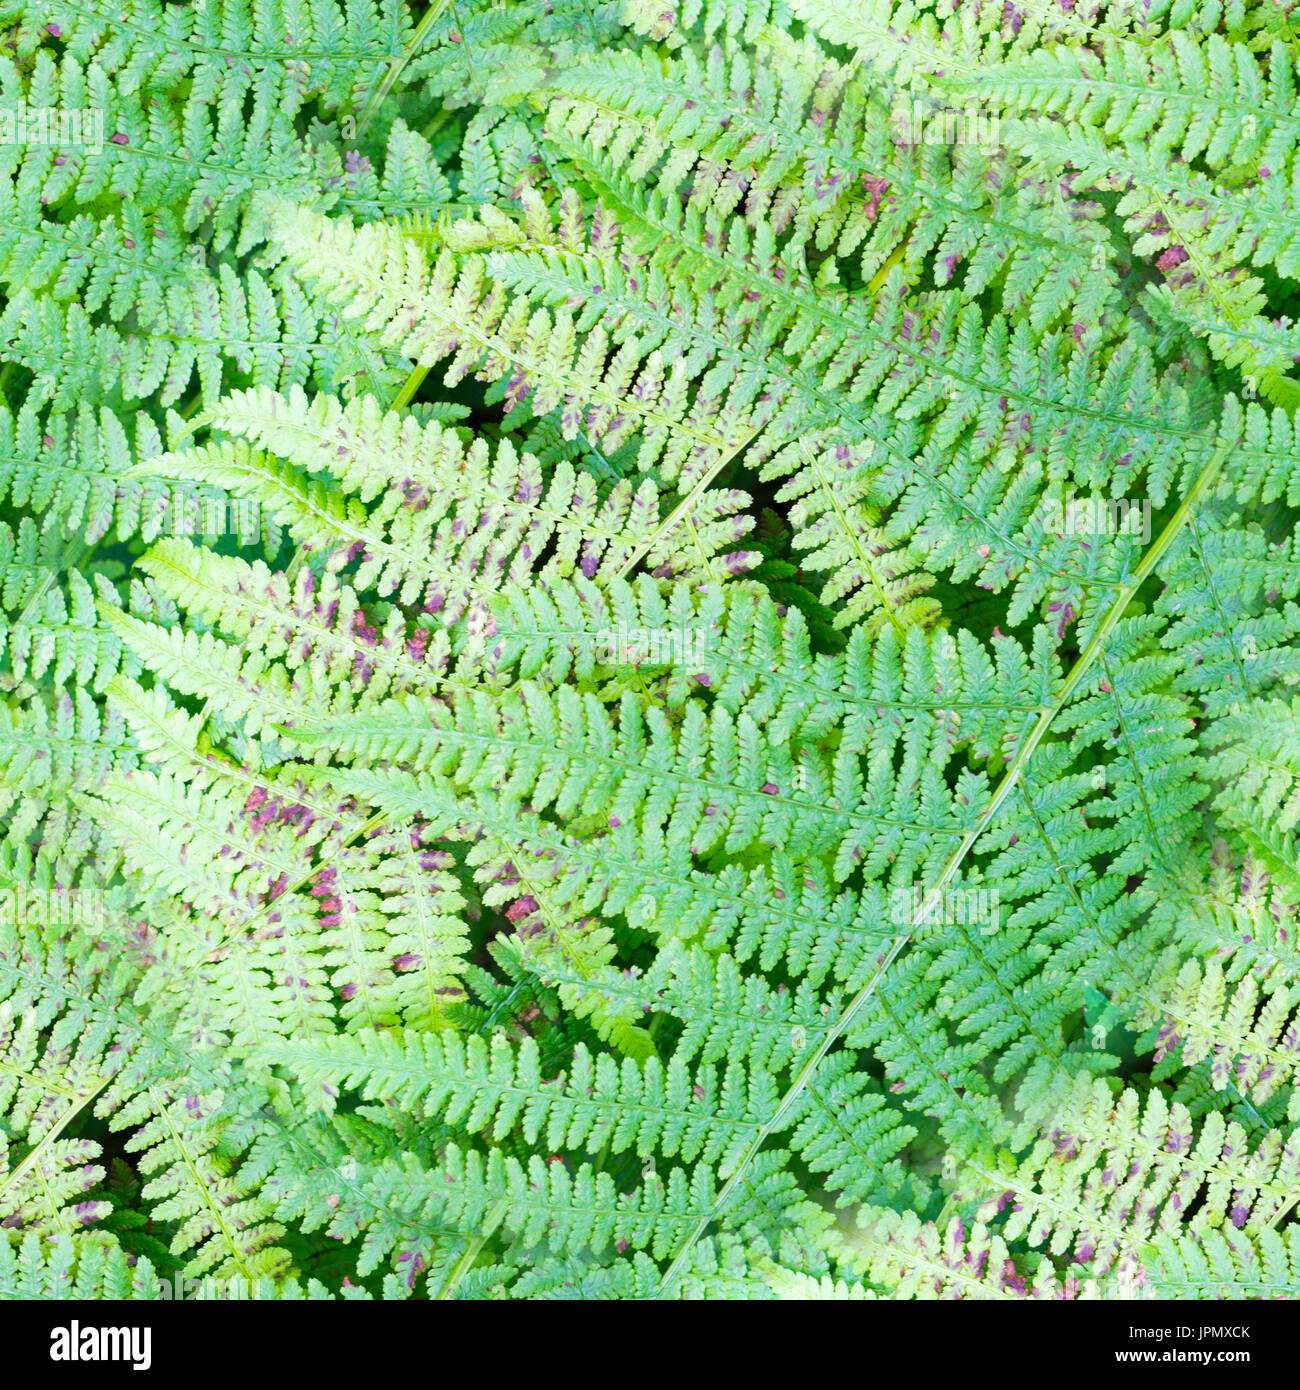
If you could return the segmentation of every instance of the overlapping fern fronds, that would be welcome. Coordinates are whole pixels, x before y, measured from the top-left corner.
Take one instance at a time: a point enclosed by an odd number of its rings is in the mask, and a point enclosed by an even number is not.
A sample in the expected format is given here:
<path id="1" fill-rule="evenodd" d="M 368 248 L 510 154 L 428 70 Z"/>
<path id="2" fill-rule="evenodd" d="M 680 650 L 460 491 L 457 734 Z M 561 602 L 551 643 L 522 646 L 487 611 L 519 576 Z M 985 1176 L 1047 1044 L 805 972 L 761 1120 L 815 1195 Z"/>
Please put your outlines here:
<path id="1" fill-rule="evenodd" d="M 1295 1294 L 1300 1184 L 1300 436 L 1300 123 L 1294 110 L 1300 39 L 1282 6 L 981 6 L 886 0 L 492 3 L 104 4 L 0 5 L 2 110 L 79 112 L 78 130 L 0 142 L 0 1296 L 147 1298 L 173 1274 L 247 1280 L 263 1297 L 1250 1298 Z"/>

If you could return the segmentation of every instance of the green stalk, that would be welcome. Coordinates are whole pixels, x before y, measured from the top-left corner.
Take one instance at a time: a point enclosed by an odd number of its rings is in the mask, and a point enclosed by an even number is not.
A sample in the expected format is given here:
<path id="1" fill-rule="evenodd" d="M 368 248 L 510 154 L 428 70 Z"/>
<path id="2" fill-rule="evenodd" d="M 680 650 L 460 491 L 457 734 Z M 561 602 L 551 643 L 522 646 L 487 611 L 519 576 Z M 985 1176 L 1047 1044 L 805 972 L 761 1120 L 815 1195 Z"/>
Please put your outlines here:
<path id="1" fill-rule="evenodd" d="M 358 122 L 358 135 L 363 133 L 375 111 L 381 105 L 412 58 L 430 29 L 446 8 L 449 0 L 433 0 L 403 50 L 393 58 L 387 71 L 379 86 L 370 96 Z"/>
<path id="2" fill-rule="evenodd" d="M 705 470 L 689 492 L 656 530 L 633 550 L 620 566 L 614 577 L 622 580 L 649 553 L 683 521 L 688 521 L 701 497 L 729 462 L 745 449 L 760 432 L 756 426 L 728 448 L 720 451 L 713 463 Z"/>
<path id="3" fill-rule="evenodd" d="M 482 1230 L 470 1239 L 436 1297 L 437 1301 L 449 1300 L 466 1272 L 471 1268 L 486 1244 L 503 1220 L 507 1210 L 507 1199 L 503 1196 L 488 1213 Z"/>
<path id="4" fill-rule="evenodd" d="M 925 922 L 982 833 L 987 829 L 1018 782 L 1028 762 L 1052 722 L 1075 692 L 1132 600 L 1190 518 L 1215 479 L 1231 445 L 1222 441 L 1215 449 L 1178 508 L 1130 578 L 1121 585 L 1089 643 L 1072 666 L 1051 705 L 1044 707 L 983 811 L 946 860 L 938 879 L 925 895 L 907 926 L 897 935 L 869 981 L 861 987 L 793 1079 L 777 1106 L 747 1147 L 735 1169 L 707 1211 L 701 1215 L 663 1277 L 656 1296 L 663 1298 L 681 1275 L 691 1250 L 726 1204 L 759 1151 L 805 1090 L 821 1061 L 877 991 L 887 971 L 911 939 L 920 923 Z"/>

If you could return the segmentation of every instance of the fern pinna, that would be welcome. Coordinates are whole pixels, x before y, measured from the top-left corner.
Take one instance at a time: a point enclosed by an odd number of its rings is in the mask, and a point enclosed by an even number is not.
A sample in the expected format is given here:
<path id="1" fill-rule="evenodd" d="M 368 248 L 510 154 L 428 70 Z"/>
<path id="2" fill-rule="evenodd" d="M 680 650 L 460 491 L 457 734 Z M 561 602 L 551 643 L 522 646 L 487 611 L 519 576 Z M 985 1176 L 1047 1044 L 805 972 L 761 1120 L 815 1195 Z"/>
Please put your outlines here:
<path id="1" fill-rule="evenodd" d="M 953 6 L 921 0 L 403 4 L 395 1 L 1 3 L 3 107 L 80 116 L 0 143 L 0 888 L 0 1297 L 152 1298 L 174 1276 L 232 1281 L 264 1298 L 1208 1299 L 1292 1296 L 1300 1276 L 1300 705 L 1299 36 L 1286 7 L 1254 3 Z"/>

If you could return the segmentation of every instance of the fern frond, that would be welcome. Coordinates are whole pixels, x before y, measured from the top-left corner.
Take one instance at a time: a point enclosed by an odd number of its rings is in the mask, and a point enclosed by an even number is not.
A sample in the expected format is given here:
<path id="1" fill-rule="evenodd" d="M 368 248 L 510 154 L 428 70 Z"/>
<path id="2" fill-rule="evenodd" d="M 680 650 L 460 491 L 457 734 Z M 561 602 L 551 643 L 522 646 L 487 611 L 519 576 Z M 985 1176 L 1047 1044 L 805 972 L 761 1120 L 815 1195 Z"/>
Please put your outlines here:
<path id="1" fill-rule="evenodd" d="M 1208 1231 L 1196 1238 L 1158 1237 L 1143 1262 L 1142 1273 L 1131 1281 L 1141 1296 L 1163 1299 L 1203 1300 L 1207 1299 L 1294 1298 L 1300 1254 L 1296 1227 L 1290 1227 L 1283 1233 L 1266 1227 L 1253 1238 L 1238 1230 Z"/>
<path id="2" fill-rule="evenodd" d="M 1076 1259 L 1102 1275 L 1159 1235 L 1185 1229 L 1191 1236 L 1230 1225 L 1253 1238 L 1291 1206 L 1300 1154 L 1292 1136 L 1274 1130 L 1252 1145 L 1239 1125 L 1214 1112 L 1196 1126 L 1182 1104 L 1170 1104 L 1157 1089 L 1142 1098 L 1130 1087 L 1116 1097 L 1100 1082 L 1080 1083 L 1057 1110 L 1049 1102 L 1038 1123 L 1053 1128 L 1021 1163 L 1005 1158 L 973 1165 L 971 1177 L 998 1193 L 979 1209 L 984 1220 L 1005 1209 L 1004 1239 L 1021 1238 L 1056 1255 L 1072 1250 Z M 1183 1216 L 1195 1201 L 1194 1215 Z"/>
<path id="3" fill-rule="evenodd" d="M 1063 1297 L 1060 1287 L 1045 1265 L 1033 1279 L 1019 1270 L 1003 1238 L 980 1221 L 973 1224 L 968 1232 L 956 1218 L 944 1231 L 910 1213 L 867 1208 L 859 1216 L 857 1229 L 842 1239 L 837 1250 L 840 1266 L 899 1299 L 1010 1299 Z"/>
<path id="4" fill-rule="evenodd" d="M 608 333 L 597 331 L 580 344 L 570 315 L 529 312 L 526 300 L 508 307 L 502 292 L 488 284 L 482 259 L 470 252 L 461 263 L 446 249 L 430 269 L 418 247 L 380 223 L 356 228 L 297 208 L 275 213 L 276 234 L 294 266 L 331 302 L 342 304 L 347 318 L 360 318 L 368 329 L 383 329 L 383 339 L 427 367 L 451 357 L 444 380 L 450 387 L 476 368 L 490 379 L 507 379 L 507 400 L 528 402 L 537 415 L 562 406 L 566 433 L 582 430 L 593 440 L 613 449 L 639 424 L 643 430 L 642 468 L 660 461 L 667 476 L 708 477 L 754 433 L 744 412 L 713 405 L 712 396 L 687 390 L 688 363 L 671 363 L 631 338 L 615 348 Z M 534 221 L 544 212 L 535 201 L 528 212 Z"/>

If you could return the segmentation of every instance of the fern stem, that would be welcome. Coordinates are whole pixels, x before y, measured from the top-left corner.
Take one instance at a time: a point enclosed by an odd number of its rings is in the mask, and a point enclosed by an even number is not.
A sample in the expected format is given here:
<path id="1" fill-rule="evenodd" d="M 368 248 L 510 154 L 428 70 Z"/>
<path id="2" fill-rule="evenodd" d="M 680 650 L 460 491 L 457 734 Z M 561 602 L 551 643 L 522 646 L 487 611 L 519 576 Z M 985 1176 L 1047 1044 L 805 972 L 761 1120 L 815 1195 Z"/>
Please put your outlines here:
<path id="1" fill-rule="evenodd" d="M 980 836 L 987 829 L 1018 782 L 1027 763 L 1055 717 L 1060 713 L 1100 654 L 1105 643 L 1131 601 L 1189 520 L 1217 475 L 1232 444 L 1223 440 L 1214 450 L 1169 522 L 1149 549 L 1130 579 L 1121 585 L 1088 644 L 1072 666 L 1052 703 L 1044 707 L 980 816 L 949 855 L 937 879 L 921 901 L 907 927 L 896 936 L 871 977 L 854 996 L 798 1072 L 773 1111 L 746 1148 L 734 1170 L 706 1212 L 702 1214 L 662 1278 L 656 1297 L 662 1298 L 680 1276 L 693 1247 L 726 1204 L 758 1152 L 806 1089 L 819 1064 L 876 992 L 888 970 L 911 939 L 918 925 L 926 920 Z"/>
<path id="2" fill-rule="evenodd" d="M 378 88 L 373 90 L 358 122 L 358 135 L 363 134 L 374 112 L 385 99 L 433 25 L 447 6 L 448 0 L 433 0 L 401 52 L 394 57 Z"/>
<path id="3" fill-rule="evenodd" d="M 1284 1217 L 1290 1213 L 1300 1199 L 1300 1193 L 1290 1195 L 1277 1209 L 1269 1219 L 1265 1222 L 1264 1229 L 1275 1229 Z"/>
<path id="4" fill-rule="evenodd" d="M 34 1168 L 51 1148 L 58 1137 L 67 1127 L 108 1085 L 112 1077 L 104 1077 L 94 1088 L 78 1099 L 77 1103 L 71 1106 L 47 1132 L 25 1158 L 11 1171 L 0 1185 L 0 1197 L 15 1189 L 27 1172 Z"/>
<path id="5" fill-rule="evenodd" d="M 898 243 L 867 286 L 867 290 L 870 295 L 878 295 L 893 268 L 903 260 L 910 237 L 915 229 L 916 223 L 912 222 Z"/>
<path id="6" fill-rule="evenodd" d="M 411 371 L 403 385 L 395 397 L 390 408 L 395 411 L 408 406 L 423 382 L 429 371 L 428 367 L 417 364 Z"/>
<path id="7" fill-rule="evenodd" d="M 227 1247 L 230 1258 L 242 1276 L 251 1283 L 255 1277 L 250 1267 L 246 1265 L 236 1235 L 237 1226 L 227 1219 L 224 1204 L 215 1198 L 210 1186 L 199 1170 L 191 1150 L 175 1127 L 166 1102 L 160 1101 L 154 1087 L 149 1087 L 149 1094 L 155 1105 L 157 1115 L 162 1121 L 209 1213 L 212 1225 Z"/>
<path id="8" fill-rule="evenodd" d="M 272 909 L 280 897 L 288 898 L 306 886 L 322 868 L 321 863 L 313 861 L 305 872 L 293 879 L 275 899 L 270 899 L 253 910 L 240 929 L 245 936 L 250 935 L 253 929 Z M 330 847 L 331 853 L 337 853 L 356 843 L 360 839 L 386 823 L 391 818 L 387 812 L 377 812 L 359 825 Z M 210 962 L 216 955 L 215 951 L 204 958 Z M 225 934 L 227 940 L 234 935 L 233 931 L 227 930 Z M 224 950 L 224 944 L 216 949 Z"/>
<path id="9" fill-rule="evenodd" d="M 53 585 L 56 574 L 78 570 L 95 549 L 83 540 L 77 540 L 68 546 L 60 557 L 57 568 L 47 568 L 28 598 L 18 616 L 12 623 L 12 630 L 19 629 L 32 620 L 38 606 Z"/>
<path id="10" fill-rule="evenodd" d="M 482 1230 L 471 1238 L 456 1262 L 436 1297 L 436 1301 L 448 1300 L 487 1242 L 492 1236 L 503 1220 L 507 1210 L 507 1197 L 502 1197 L 489 1212 Z"/>
<path id="11" fill-rule="evenodd" d="M 615 573 L 615 578 L 622 579 L 684 520 L 690 516 L 704 492 L 726 465 L 751 443 L 758 434 L 760 427 L 756 426 L 732 446 L 719 452 L 717 459 L 701 476 L 688 493 L 650 537 L 635 548 Z"/>

